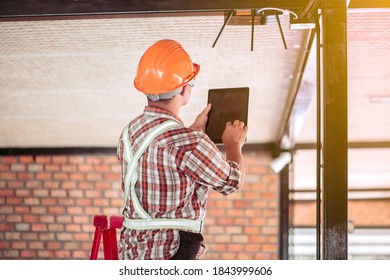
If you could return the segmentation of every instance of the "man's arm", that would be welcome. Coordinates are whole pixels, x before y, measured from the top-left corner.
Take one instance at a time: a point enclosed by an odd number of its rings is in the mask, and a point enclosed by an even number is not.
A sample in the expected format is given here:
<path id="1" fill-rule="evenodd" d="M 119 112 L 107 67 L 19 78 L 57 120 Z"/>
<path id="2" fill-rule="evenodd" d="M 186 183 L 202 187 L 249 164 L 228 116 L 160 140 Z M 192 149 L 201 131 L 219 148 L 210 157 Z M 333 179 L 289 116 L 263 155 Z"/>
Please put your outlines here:
<path id="1" fill-rule="evenodd" d="M 245 166 L 242 154 L 242 148 L 245 142 L 247 136 L 248 128 L 244 123 L 238 120 L 234 120 L 233 125 L 231 122 L 227 122 L 226 127 L 222 135 L 222 140 L 225 147 L 226 153 L 226 159 L 236 162 L 240 167 L 242 175 L 241 176 L 241 187 L 244 183 L 245 179 Z"/>

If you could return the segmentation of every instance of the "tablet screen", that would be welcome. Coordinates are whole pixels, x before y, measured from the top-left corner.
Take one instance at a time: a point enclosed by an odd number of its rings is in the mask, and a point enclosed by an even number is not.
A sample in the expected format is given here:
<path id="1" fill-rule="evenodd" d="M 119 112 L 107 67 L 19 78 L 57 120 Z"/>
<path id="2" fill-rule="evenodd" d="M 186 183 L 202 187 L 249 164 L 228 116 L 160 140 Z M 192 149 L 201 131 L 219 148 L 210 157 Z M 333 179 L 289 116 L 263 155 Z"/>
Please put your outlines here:
<path id="1" fill-rule="evenodd" d="M 242 121 L 247 125 L 248 112 L 249 90 L 248 86 L 241 88 L 232 88 L 210 89 L 208 93 L 208 103 L 212 103 L 212 108 L 208 116 L 208 121 L 206 127 L 206 133 L 214 143 L 219 144 L 223 143 L 221 137 L 228 121 L 232 122 L 236 119 Z"/>

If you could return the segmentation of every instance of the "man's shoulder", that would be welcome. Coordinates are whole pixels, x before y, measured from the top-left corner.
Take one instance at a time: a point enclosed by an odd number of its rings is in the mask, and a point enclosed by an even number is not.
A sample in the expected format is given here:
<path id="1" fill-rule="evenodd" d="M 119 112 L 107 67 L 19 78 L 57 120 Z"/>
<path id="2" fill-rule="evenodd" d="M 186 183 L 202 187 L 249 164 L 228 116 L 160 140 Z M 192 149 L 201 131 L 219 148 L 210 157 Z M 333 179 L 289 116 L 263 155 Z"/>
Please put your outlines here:
<path id="1" fill-rule="evenodd" d="M 184 127 L 173 128 L 166 132 L 160 136 L 158 138 L 160 145 L 172 146 L 188 150 L 192 150 L 196 148 L 201 142 L 207 141 L 207 135 L 203 131 L 195 130 L 190 128 Z"/>

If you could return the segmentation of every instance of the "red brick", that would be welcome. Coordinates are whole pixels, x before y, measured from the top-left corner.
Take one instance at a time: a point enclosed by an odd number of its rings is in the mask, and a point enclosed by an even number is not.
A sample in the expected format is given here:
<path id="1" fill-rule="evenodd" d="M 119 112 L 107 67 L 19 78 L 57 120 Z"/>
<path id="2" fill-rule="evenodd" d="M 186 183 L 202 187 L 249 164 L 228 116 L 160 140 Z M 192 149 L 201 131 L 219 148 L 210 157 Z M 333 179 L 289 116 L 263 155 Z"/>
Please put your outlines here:
<path id="1" fill-rule="evenodd" d="M 31 225 L 28 223 L 17 223 L 19 224 L 15 224 L 15 230 L 18 231 L 30 231 L 31 229 Z"/>
<path id="2" fill-rule="evenodd" d="M 89 240 L 90 242 L 91 238 L 91 235 L 86 233 L 75 233 L 77 234 L 71 235 L 73 239 L 73 235 L 74 237 L 74 240 L 77 241 L 87 241 Z"/>
<path id="3" fill-rule="evenodd" d="M 64 245 L 64 249 L 67 250 L 79 250 L 81 246 L 80 247 L 80 242 L 66 242 Z"/>
<path id="4" fill-rule="evenodd" d="M 101 212 L 99 207 L 85 207 L 85 214 L 88 215 L 95 215 L 100 213 Z M 109 211 L 108 207 L 105 211 L 105 213 L 110 214 Z"/>
<path id="5" fill-rule="evenodd" d="M 58 201 L 59 205 L 68 206 L 76 205 L 75 204 L 75 199 L 69 198 L 59 198 Z"/>
<path id="6" fill-rule="evenodd" d="M 69 197 L 78 198 L 83 198 L 84 196 L 84 192 L 81 190 L 69 190 Z"/>
<path id="7" fill-rule="evenodd" d="M 112 170 L 110 171 L 118 174 L 121 174 L 122 166 L 119 164 L 115 165 L 112 165 L 110 170 Z"/>
<path id="8" fill-rule="evenodd" d="M 259 234 L 260 232 L 260 227 L 256 226 L 248 226 L 244 227 L 244 233 L 249 234 L 247 235 L 252 235 Z"/>
<path id="9" fill-rule="evenodd" d="M 83 207 L 76 206 L 74 207 L 68 207 L 67 209 L 67 213 L 70 215 L 80 215 L 84 213 L 84 211 Z"/>
<path id="10" fill-rule="evenodd" d="M 43 251 L 39 250 L 38 252 L 37 250 L 38 258 L 43 259 L 53 259 L 54 257 L 54 251 Z"/>
<path id="11" fill-rule="evenodd" d="M 0 223 L 0 232 L 3 231 L 12 231 L 13 229 L 13 227 L 11 223 Z"/>
<path id="12" fill-rule="evenodd" d="M 0 196 L 5 197 L 14 197 L 15 195 L 15 190 L 13 189 L 4 189 L 0 190 Z"/>
<path id="13" fill-rule="evenodd" d="M 20 215 L 12 215 L 8 214 L 7 216 L 6 214 L 6 222 L 21 222 L 22 220 L 22 216 Z M 1 214 L 1 210 L 0 212 Z"/>
<path id="14" fill-rule="evenodd" d="M 58 223 L 71 223 L 72 221 L 72 217 L 68 215 L 56 215 L 56 219 Z"/>
<path id="15" fill-rule="evenodd" d="M 20 213 L 18 214 L 29 213 L 29 211 L 30 213 L 29 208 L 28 206 L 15 206 L 14 211 L 14 213 Z"/>
<path id="16" fill-rule="evenodd" d="M 10 242 L 6 241 L 0 241 L 0 249 L 8 249 L 10 246 Z"/>
<path id="17" fill-rule="evenodd" d="M 56 233 L 57 239 L 61 241 L 69 241 L 74 239 L 73 237 L 74 235 L 69 233 L 65 233 L 61 232 L 62 233 Z"/>
<path id="18" fill-rule="evenodd" d="M 110 199 L 109 205 L 113 206 L 114 207 L 122 207 L 124 203 L 124 200 L 121 198 L 117 198 L 119 199 Z"/>
<path id="19" fill-rule="evenodd" d="M 67 156 L 54 156 L 53 155 L 52 160 L 53 163 L 62 164 L 68 163 L 68 159 Z"/>
<path id="20" fill-rule="evenodd" d="M 106 164 L 118 164 L 118 158 L 115 156 L 105 156 L 103 159 L 103 163 Z"/>
<path id="21" fill-rule="evenodd" d="M 48 226 L 48 230 L 51 232 L 64 232 L 64 228 L 65 228 L 63 224 L 49 224 Z"/>
<path id="22" fill-rule="evenodd" d="M 31 195 L 31 191 L 27 189 L 16 189 L 15 191 L 15 195 L 18 197 L 30 197 Z"/>
<path id="23" fill-rule="evenodd" d="M 231 235 L 226 234 L 222 234 L 220 235 L 214 236 L 214 239 L 216 243 L 230 243 L 231 241 Z"/>
<path id="24" fill-rule="evenodd" d="M 19 162 L 22 163 L 34 163 L 34 159 L 33 156 L 20 156 L 19 158 Z"/>
<path id="25" fill-rule="evenodd" d="M 51 197 L 47 198 L 42 198 L 41 200 L 41 204 L 42 206 L 46 206 L 57 205 L 57 199 L 53 198 L 49 198 Z"/>
<path id="26" fill-rule="evenodd" d="M 26 165 L 22 164 L 12 164 L 10 168 L 11 171 L 15 172 L 26 171 Z M 2 170 L 5 171 L 7 170 Z"/>
<path id="27" fill-rule="evenodd" d="M 82 165 L 78 165 L 78 171 L 83 172 L 90 172 L 94 171 L 93 165 L 85 164 L 80 164 Z"/>
<path id="28" fill-rule="evenodd" d="M 96 182 L 95 187 L 96 189 L 101 190 L 107 190 L 111 189 L 111 184 L 108 182 Z"/>
<path id="29" fill-rule="evenodd" d="M 25 232 L 21 234 L 21 239 L 24 240 L 28 240 L 26 241 L 33 240 L 38 240 L 38 234 L 36 233 L 29 232 Z"/>
<path id="30" fill-rule="evenodd" d="M 85 161 L 85 157 L 81 156 L 69 156 L 69 162 L 72 164 L 83 164 Z"/>
<path id="31" fill-rule="evenodd" d="M 80 182 L 79 185 L 79 189 L 94 189 L 94 184 L 92 182 L 88 182 L 84 181 L 85 182 Z"/>
<path id="32" fill-rule="evenodd" d="M 14 208 L 12 206 L 4 205 L 0 205 L 0 214 L 9 214 L 14 213 Z M 19 207 L 18 205 L 16 208 Z"/>
<path id="33" fill-rule="evenodd" d="M 66 232 L 81 232 L 81 226 L 78 224 L 68 224 L 65 226 Z"/>
<path id="34" fill-rule="evenodd" d="M 85 192 L 85 196 L 88 198 L 98 198 L 102 197 L 101 191 L 95 190 L 86 190 Z M 105 192 L 106 196 L 107 197 L 108 197 L 106 193 L 108 192 Z"/>
<path id="35" fill-rule="evenodd" d="M 34 223 L 39 221 L 39 217 L 36 215 L 24 215 L 23 218 L 23 222 L 28 223 Z"/>
<path id="36" fill-rule="evenodd" d="M 86 177 L 88 181 L 100 181 L 104 178 L 103 177 L 101 173 L 96 173 L 96 172 L 94 173 L 87 173 Z"/>
<path id="37" fill-rule="evenodd" d="M 78 181 L 82 181 L 86 179 L 86 177 L 84 173 L 80 173 L 80 172 L 78 173 L 71 173 L 70 175 L 70 179 L 73 180 Z"/>
<path id="38" fill-rule="evenodd" d="M 50 172 L 39 172 L 37 173 L 36 174 L 36 179 L 39 180 L 51 180 L 52 173 Z"/>
<path id="39" fill-rule="evenodd" d="M 67 194 L 65 190 L 51 190 L 51 196 L 56 197 L 67 197 Z"/>
<path id="40" fill-rule="evenodd" d="M 121 175 L 117 173 L 108 172 L 110 173 L 104 173 L 104 180 L 109 181 L 116 181 L 121 180 Z"/>
<path id="41" fill-rule="evenodd" d="M 39 240 L 44 241 L 50 241 L 55 240 L 55 234 L 50 232 L 43 232 L 39 233 Z"/>
<path id="42" fill-rule="evenodd" d="M 34 214 L 47 214 L 47 208 L 43 206 L 32 206 L 31 209 L 31 213 Z"/>
<path id="43" fill-rule="evenodd" d="M 27 205 L 38 205 L 40 204 L 40 200 L 38 198 L 30 197 L 26 197 L 28 198 L 24 198 L 24 204 Z"/>
<path id="44" fill-rule="evenodd" d="M 56 251 L 55 254 L 55 258 L 60 259 L 70 259 L 71 255 L 71 252 L 70 251 L 60 250 L 58 251 Z"/>
<path id="45" fill-rule="evenodd" d="M 84 215 L 82 216 L 73 216 L 73 221 L 74 223 L 87 224 L 91 224 L 92 226 L 92 218 L 91 220 L 88 216 L 84 216 Z"/>
<path id="46" fill-rule="evenodd" d="M 77 187 L 77 186 L 76 182 L 69 181 L 67 182 L 62 182 L 60 183 L 60 187 L 64 189 L 76 189 Z"/>
<path id="47" fill-rule="evenodd" d="M 60 165 L 56 164 L 49 164 L 45 165 L 45 171 L 50 172 L 56 172 L 60 171 Z"/>
<path id="48" fill-rule="evenodd" d="M 10 172 L 1 172 L 0 175 L 0 180 L 15 180 L 16 178 L 16 173 Z"/>
<path id="49" fill-rule="evenodd" d="M 227 247 L 227 251 L 230 252 L 239 252 L 243 251 L 244 247 L 242 244 L 228 244 Z"/>
<path id="50" fill-rule="evenodd" d="M 86 158 L 86 163 L 89 164 L 93 164 L 98 165 L 96 164 L 101 164 L 102 160 L 102 158 L 97 156 L 89 156 L 87 157 Z"/>
<path id="51" fill-rule="evenodd" d="M 63 181 L 69 180 L 69 174 L 64 172 L 57 172 L 59 173 L 54 173 L 53 176 L 54 180 L 65 180 Z"/>
<path id="52" fill-rule="evenodd" d="M 86 251 L 76 250 L 78 251 L 73 251 L 72 254 L 72 258 L 75 259 L 82 259 L 84 260 L 89 258 L 89 256 L 87 252 Z"/>
<path id="53" fill-rule="evenodd" d="M 47 249 L 52 250 L 61 249 L 62 247 L 62 243 L 60 242 L 47 242 Z"/>
<path id="54" fill-rule="evenodd" d="M 232 242 L 235 243 L 240 243 L 238 244 L 242 243 L 244 244 L 248 243 L 248 239 L 249 239 L 247 235 L 242 234 L 240 235 L 233 235 L 232 238 Z"/>
<path id="55" fill-rule="evenodd" d="M 92 206 L 92 205 L 94 201 L 95 200 L 93 200 L 89 198 L 78 198 L 80 199 L 76 199 L 76 205 L 81 206 Z"/>
<path id="56" fill-rule="evenodd" d="M 55 221 L 55 216 L 53 215 L 43 215 L 39 216 L 39 221 L 42 223 L 54 223 Z"/>
<path id="57" fill-rule="evenodd" d="M 12 242 L 11 243 L 11 249 L 25 249 L 27 246 L 27 242 L 23 241 L 14 241 Z"/>
<path id="58" fill-rule="evenodd" d="M 65 207 L 59 206 L 50 206 L 48 209 L 48 213 L 51 214 L 64 214 L 65 212 Z"/>
<path id="59" fill-rule="evenodd" d="M 4 253 L 4 257 L 7 259 L 18 258 L 20 257 L 19 250 L 6 250 L 2 253 Z"/>
<path id="60" fill-rule="evenodd" d="M 38 197 L 47 197 L 49 195 L 49 191 L 45 189 L 35 189 L 37 190 L 33 190 L 33 196 Z"/>
<path id="61" fill-rule="evenodd" d="M 43 165 L 41 164 L 31 164 L 27 165 L 27 170 L 30 172 L 38 172 L 43 171 Z"/>
<path id="62" fill-rule="evenodd" d="M 226 216 L 229 217 L 242 217 L 244 212 L 242 209 L 229 209 L 227 210 L 226 211 Z"/>
<path id="63" fill-rule="evenodd" d="M 44 247 L 44 243 L 39 241 L 33 241 L 35 242 L 30 242 L 28 245 L 28 249 L 36 250 L 39 249 L 43 249 Z"/>
<path id="64" fill-rule="evenodd" d="M 1 162 L 3 162 L 5 164 L 10 164 L 19 162 L 16 160 L 19 158 L 12 156 L 3 156 L 5 157 L 0 157 Z"/>
<path id="65" fill-rule="evenodd" d="M 60 184 L 59 182 L 51 181 L 45 181 L 43 185 L 45 189 L 58 189 Z"/>
<path id="66" fill-rule="evenodd" d="M 2 182 L 7 182 L 8 187 L 11 188 L 19 189 L 24 187 L 24 183 L 26 183 L 22 180 L 20 181 L 4 181 Z"/>
<path id="67" fill-rule="evenodd" d="M 18 242 L 21 238 L 21 233 L 17 232 L 5 232 L 5 239 L 8 240 L 18 240 Z"/>
<path id="68" fill-rule="evenodd" d="M 77 171 L 77 165 L 69 164 L 65 164 L 67 165 L 61 165 L 61 171 L 66 172 L 73 172 Z"/>
<path id="69" fill-rule="evenodd" d="M 95 169 L 96 172 L 104 173 L 112 171 L 111 170 L 111 169 L 109 165 L 96 165 L 94 169 Z M 121 173 L 121 170 L 120 171 Z"/>
<path id="70" fill-rule="evenodd" d="M 38 188 L 36 189 L 40 188 L 38 189 L 42 188 L 43 184 L 43 182 L 41 181 L 36 181 L 30 180 L 32 181 L 27 181 L 26 183 L 26 187 L 29 188 Z"/>
<path id="71" fill-rule="evenodd" d="M 114 198 L 123 197 L 121 196 L 121 192 L 118 188 L 118 190 L 114 190 L 104 191 L 104 196 L 102 197 L 110 198 Z"/>
<path id="72" fill-rule="evenodd" d="M 255 244 L 251 243 L 246 245 L 245 246 L 245 251 L 248 252 L 260 252 L 262 248 L 262 245 L 260 244 Z"/>
<path id="73" fill-rule="evenodd" d="M 47 224 L 43 223 L 39 223 L 35 224 L 32 224 L 31 227 L 32 231 L 35 232 L 47 231 L 48 227 L 47 228 Z"/>
<path id="74" fill-rule="evenodd" d="M 46 165 L 52 162 L 52 157 L 50 156 L 36 156 L 36 163 L 41 163 Z"/>
<path id="75" fill-rule="evenodd" d="M 275 244 L 263 244 L 262 249 L 263 252 L 273 252 L 277 251 L 277 245 Z"/>

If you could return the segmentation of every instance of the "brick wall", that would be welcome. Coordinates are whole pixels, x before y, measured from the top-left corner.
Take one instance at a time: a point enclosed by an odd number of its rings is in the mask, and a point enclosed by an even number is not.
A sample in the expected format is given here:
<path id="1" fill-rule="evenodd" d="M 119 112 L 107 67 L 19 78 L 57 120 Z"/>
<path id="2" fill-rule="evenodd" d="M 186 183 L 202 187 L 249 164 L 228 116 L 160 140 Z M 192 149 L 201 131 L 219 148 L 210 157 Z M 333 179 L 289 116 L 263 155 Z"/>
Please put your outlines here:
<path id="1" fill-rule="evenodd" d="M 88 259 L 92 242 L 94 229 L 92 225 L 93 215 L 97 214 L 114 215 L 120 214 L 123 201 L 120 189 L 120 167 L 114 155 L 95 155 L 43 156 L 5 156 L 0 158 L 0 259 Z M 278 228 L 277 197 L 277 177 L 267 168 L 270 158 L 265 154 L 250 152 L 245 154 L 248 173 L 245 188 L 227 198 L 212 191 L 208 203 L 208 214 L 204 229 L 208 251 L 203 259 L 277 259 L 277 232 Z"/>

